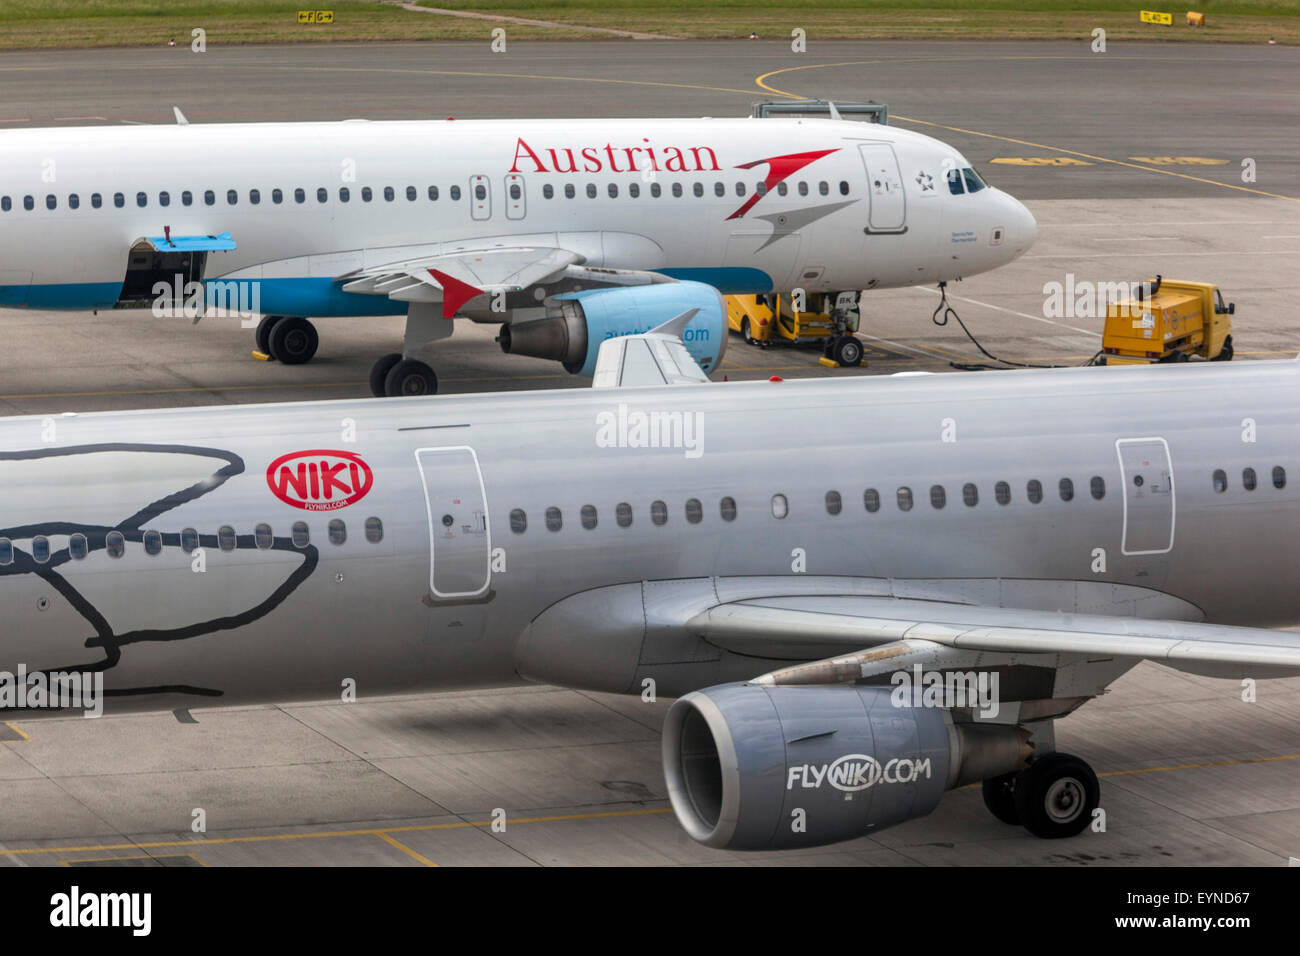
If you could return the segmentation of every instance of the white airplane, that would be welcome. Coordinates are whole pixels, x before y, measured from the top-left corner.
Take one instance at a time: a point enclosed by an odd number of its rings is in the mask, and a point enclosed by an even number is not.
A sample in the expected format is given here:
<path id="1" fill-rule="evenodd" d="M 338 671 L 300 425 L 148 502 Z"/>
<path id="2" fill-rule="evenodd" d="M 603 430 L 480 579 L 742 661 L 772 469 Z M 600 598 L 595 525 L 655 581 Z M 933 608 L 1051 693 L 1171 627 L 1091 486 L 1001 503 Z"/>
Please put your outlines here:
<path id="1" fill-rule="evenodd" d="M 82 310 L 151 306 L 162 314 L 200 315 L 204 307 L 263 317 L 255 333 L 259 350 L 288 364 L 309 361 L 319 342 L 309 317 L 407 314 L 403 350 L 380 358 L 370 376 L 375 395 L 410 395 L 436 392 L 436 374 L 415 355 L 423 345 L 451 334 L 453 316 L 501 324 L 503 350 L 559 360 L 568 370 L 590 375 L 603 339 L 641 331 L 687 309 L 698 308 L 686 345 L 706 372 L 716 367 L 726 346 L 727 314 L 719 294 L 801 290 L 821 294 L 931 283 L 990 270 L 1022 254 L 1037 236 L 1034 218 L 1016 199 L 986 184 L 956 149 L 927 136 L 882 125 L 824 119 L 769 118 L 285 123 L 29 129 L 0 132 L 0 307 Z"/>

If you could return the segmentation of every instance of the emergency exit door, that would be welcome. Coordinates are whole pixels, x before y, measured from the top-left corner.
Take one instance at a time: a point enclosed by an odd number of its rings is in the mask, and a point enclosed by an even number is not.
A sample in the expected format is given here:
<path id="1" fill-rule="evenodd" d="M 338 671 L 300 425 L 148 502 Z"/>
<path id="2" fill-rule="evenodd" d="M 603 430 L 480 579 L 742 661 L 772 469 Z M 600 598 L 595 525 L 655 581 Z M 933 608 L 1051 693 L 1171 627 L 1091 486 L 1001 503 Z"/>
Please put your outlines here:
<path id="1" fill-rule="evenodd" d="M 460 599 L 480 596 L 487 590 L 490 579 L 490 538 L 483 482 L 475 453 L 467 446 L 418 449 L 415 453 L 425 494 L 430 536 L 430 593 L 436 599 Z"/>
<path id="2" fill-rule="evenodd" d="M 866 143 L 859 146 L 866 171 L 867 186 L 870 203 L 868 233 L 902 233 L 906 231 L 906 201 L 897 157 L 892 146 L 887 143 Z"/>
<path id="3" fill-rule="evenodd" d="M 1175 496 L 1171 461 L 1166 440 L 1158 437 L 1120 439 L 1116 443 L 1124 491 L 1122 553 L 1126 555 L 1157 554 L 1168 552 L 1172 547 L 1175 529 Z"/>

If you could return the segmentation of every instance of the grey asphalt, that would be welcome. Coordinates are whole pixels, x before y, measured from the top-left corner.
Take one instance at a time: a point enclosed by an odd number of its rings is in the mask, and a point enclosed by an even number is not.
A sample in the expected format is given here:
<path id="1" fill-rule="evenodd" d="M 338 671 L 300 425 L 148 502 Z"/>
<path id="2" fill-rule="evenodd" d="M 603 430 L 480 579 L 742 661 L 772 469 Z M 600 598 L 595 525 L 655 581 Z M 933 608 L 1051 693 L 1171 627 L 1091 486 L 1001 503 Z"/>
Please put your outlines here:
<path id="1" fill-rule="evenodd" d="M 1196 678 L 1146 663 L 1059 725 L 1060 746 L 1089 758 L 1101 774 L 1108 830 L 1063 842 L 1042 842 L 990 818 L 974 789 L 949 794 L 934 815 L 866 839 L 791 855 L 714 853 L 694 845 L 670 818 L 657 757 L 663 704 L 545 687 L 319 705 L 200 711 L 192 724 L 165 714 L 94 721 L 61 719 L 0 724 L 0 865 L 95 864 L 105 859 L 147 864 L 528 864 L 1281 865 L 1300 854 L 1300 680 L 1261 683 L 1258 703 L 1242 704 L 1236 683 Z M 1300 49 L 1112 43 L 1105 55 L 1090 54 L 1086 43 L 816 43 L 804 55 L 779 42 L 518 44 L 495 56 L 482 44 L 222 49 L 216 37 L 205 55 L 177 49 L 0 55 L 0 126 L 170 121 L 173 103 L 195 121 L 506 116 L 741 115 L 766 94 L 753 80 L 776 69 L 810 67 L 767 77 L 769 86 L 801 95 L 875 99 L 963 150 L 998 184 L 1025 199 L 1040 223 L 1040 241 L 1018 262 L 948 289 L 961 317 L 995 355 L 1048 363 L 1082 362 L 1100 346 L 1100 318 L 1043 314 L 1046 283 L 1172 277 L 1217 281 L 1235 303 L 1238 360 L 1293 357 L 1299 349 L 1300 170 L 1293 154 L 1300 110 L 1294 82 Z M 230 320 L 157 320 L 142 312 L 76 314 L 1 312 L 0 413 L 13 414 L 360 396 L 371 360 L 400 342 L 400 318 L 320 321 L 322 349 L 311 365 L 290 368 L 250 359 L 251 333 Z M 949 361 L 980 357 L 958 328 L 931 324 L 936 291 L 904 288 L 864 296 L 865 368 L 828 371 L 808 349 L 747 347 L 734 337 L 720 379 L 950 370 Z M 454 338 L 427 353 L 448 392 L 582 385 L 549 362 L 500 355 L 489 328 L 460 323 Z M 990 159 L 1083 155 L 1092 166 L 1012 166 Z M 1130 156 L 1228 159 L 1221 165 L 1153 165 Z M 1240 190 L 1240 158 L 1256 159 L 1258 192 Z M 207 811 L 208 832 L 190 832 L 193 808 Z M 505 831 L 483 825 L 504 809 Z"/>

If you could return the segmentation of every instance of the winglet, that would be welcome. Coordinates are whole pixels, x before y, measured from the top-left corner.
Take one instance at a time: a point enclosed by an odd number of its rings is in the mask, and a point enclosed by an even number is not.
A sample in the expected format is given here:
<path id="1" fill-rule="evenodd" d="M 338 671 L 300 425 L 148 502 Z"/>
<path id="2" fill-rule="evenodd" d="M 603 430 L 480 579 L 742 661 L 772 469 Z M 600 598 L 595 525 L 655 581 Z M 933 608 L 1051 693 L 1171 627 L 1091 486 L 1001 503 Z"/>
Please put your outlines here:
<path id="1" fill-rule="evenodd" d="M 184 115 L 178 106 L 173 106 L 174 114 L 178 125 L 189 125 L 189 121 Z"/>
<path id="2" fill-rule="evenodd" d="M 687 350 L 682 337 L 687 325 L 694 319 L 700 309 L 692 308 L 645 332 L 636 335 L 616 336 L 606 340 L 600 346 L 592 382 L 594 388 L 706 383 L 710 380 Z"/>
<path id="3" fill-rule="evenodd" d="M 700 310 L 696 308 L 692 308 L 680 314 L 660 325 L 647 331 L 644 335 L 669 335 L 680 340 L 686 327 Z"/>

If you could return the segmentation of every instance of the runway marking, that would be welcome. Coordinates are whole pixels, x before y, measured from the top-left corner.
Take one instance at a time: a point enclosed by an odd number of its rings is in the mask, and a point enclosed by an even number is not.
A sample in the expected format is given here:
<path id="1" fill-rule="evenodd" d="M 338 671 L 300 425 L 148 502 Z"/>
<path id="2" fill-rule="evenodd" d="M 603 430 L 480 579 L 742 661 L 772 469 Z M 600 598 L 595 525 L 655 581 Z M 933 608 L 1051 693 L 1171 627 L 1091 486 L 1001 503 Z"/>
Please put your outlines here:
<path id="1" fill-rule="evenodd" d="M 30 737 L 14 724 L 10 722 L 5 722 L 1 725 L 17 735 L 17 738 L 7 738 L 0 735 L 0 742 L 31 741 Z"/>
<path id="2" fill-rule="evenodd" d="M 1073 254 L 1069 253 L 1034 255 L 1027 255 L 1020 257 L 1025 260 L 1036 259 L 1055 259 L 1066 258 L 1077 259 L 1100 258 L 1111 258 L 1117 256 L 1155 256 L 1176 255 L 1180 257 L 1204 257 L 1278 255 L 1295 256 L 1295 251 L 1252 251 L 1184 252 L 1180 251 L 1174 252 L 1167 251 L 1143 252 L 1134 250 L 1127 252 L 1119 252 L 1108 254 Z"/>
<path id="3" fill-rule="evenodd" d="M 193 860 L 201 867 L 211 867 L 196 854 L 178 854 L 162 857 L 155 857 L 150 855 L 103 857 L 60 860 L 60 866 L 71 867 L 78 864 L 97 863 L 117 863 L 135 860 L 144 860 L 156 862 L 168 859 L 188 858 Z"/>
<path id="4" fill-rule="evenodd" d="M 16 849 L 0 849 L 0 856 L 12 856 L 183 847 L 226 845 L 309 839 L 372 836 L 384 837 L 392 834 L 457 829 L 490 828 L 495 821 L 487 820 L 334 831 L 321 831 L 241 837 L 216 838 L 60 847 L 43 847 Z M 510 819 L 510 825 L 665 814 L 673 812 L 670 807 L 619 811 L 610 811 Z"/>
<path id="5" fill-rule="evenodd" d="M 949 294 L 948 298 L 977 305 L 986 308 L 1048 324 L 1093 337 L 1097 332 L 1067 325 L 1049 319 L 964 297 Z M 940 294 L 938 290 L 923 286 L 915 286 L 912 288 L 922 291 L 929 292 L 933 294 Z"/>
<path id="6" fill-rule="evenodd" d="M 402 0 L 385 0 L 407 11 L 429 14 L 503 22 L 554 29 L 575 29 L 627 38 L 645 40 L 657 40 L 680 39 L 672 36 L 561 22 L 458 10 L 422 6 Z"/>
<path id="7" fill-rule="evenodd" d="M 1300 754 L 1292 754 L 1225 761 L 1218 761 L 1126 770 L 1112 771 L 1097 774 L 1098 777 L 1109 777 L 1159 772 L 1179 771 L 1183 770 L 1243 765 L 1294 760 L 1300 759 Z"/>
<path id="8" fill-rule="evenodd" d="M 380 832 L 376 834 L 380 839 L 426 866 L 431 867 L 439 867 L 436 863 L 407 846 L 384 832 Z"/>
<path id="9" fill-rule="evenodd" d="M 1063 153 L 1093 161 L 1151 172 L 1267 197 L 1300 203 L 1300 198 L 1278 194 L 1235 184 L 1221 182 L 1171 170 L 1119 160 L 1055 146 L 913 118 L 891 113 L 891 119 L 1000 141 L 1047 151 Z M 856 65 L 869 65 L 892 62 L 909 62 L 906 60 L 867 60 L 822 64 L 813 64 L 776 70 L 762 74 L 755 79 L 755 84 L 768 92 L 797 99 L 798 95 L 769 86 L 764 80 L 776 75 L 803 70 Z M 952 58 L 956 61 L 990 59 L 1070 59 L 1065 57 L 978 57 Z M 927 58 L 942 60 L 946 58 Z"/>

